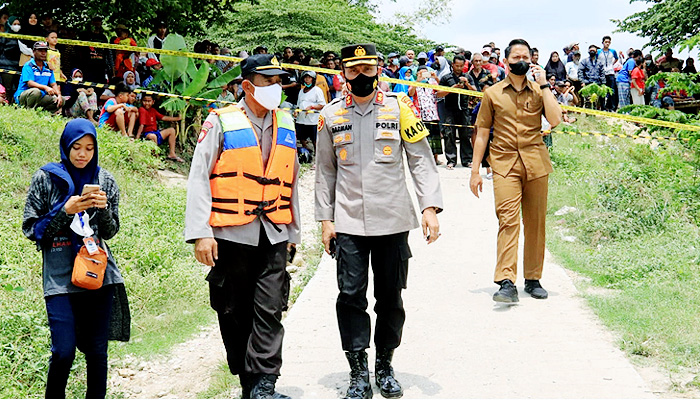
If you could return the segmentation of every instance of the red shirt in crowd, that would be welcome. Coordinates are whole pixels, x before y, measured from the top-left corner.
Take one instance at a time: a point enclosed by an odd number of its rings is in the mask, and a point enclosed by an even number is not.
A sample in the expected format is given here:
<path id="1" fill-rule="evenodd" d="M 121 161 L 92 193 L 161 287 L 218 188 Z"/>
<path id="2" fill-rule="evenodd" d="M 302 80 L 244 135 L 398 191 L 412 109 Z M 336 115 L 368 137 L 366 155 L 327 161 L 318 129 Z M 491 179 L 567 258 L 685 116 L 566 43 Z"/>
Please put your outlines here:
<path id="1" fill-rule="evenodd" d="M 157 122 L 163 119 L 163 115 L 159 113 L 156 109 L 152 107 L 147 110 L 143 107 L 140 107 L 139 112 L 139 121 L 142 126 L 143 124 L 143 133 L 153 132 L 158 130 L 158 126 Z"/>
<path id="2" fill-rule="evenodd" d="M 646 78 L 644 71 L 641 68 L 637 67 L 631 72 L 631 79 L 632 79 L 637 83 L 637 87 L 641 88 L 645 88 L 645 84 Z"/>

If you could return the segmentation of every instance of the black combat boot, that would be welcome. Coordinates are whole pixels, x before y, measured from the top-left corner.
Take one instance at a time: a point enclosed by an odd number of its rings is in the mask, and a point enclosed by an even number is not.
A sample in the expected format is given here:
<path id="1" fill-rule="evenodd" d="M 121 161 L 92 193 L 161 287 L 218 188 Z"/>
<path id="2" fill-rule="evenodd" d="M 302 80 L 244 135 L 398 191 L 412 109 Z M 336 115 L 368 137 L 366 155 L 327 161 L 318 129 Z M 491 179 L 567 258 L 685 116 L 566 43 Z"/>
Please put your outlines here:
<path id="1" fill-rule="evenodd" d="M 380 390 L 381 396 L 391 399 L 403 397 L 403 390 L 400 384 L 394 377 L 394 371 L 391 365 L 394 349 L 377 349 L 375 367 L 375 381 Z"/>
<path id="2" fill-rule="evenodd" d="M 250 399 L 251 391 L 253 384 L 252 374 L 245 372 L 239 373 L 239 380 L 241 388 L 241 399 Z"/>
<path id="3" fill-rule="evenodd" d="M 493 300 L 497 302 L 510 303 L 514 303 L 519 302 L 518 293 L 517 289 L 511 280 L 507 279 L 500 282 L 500 288 L 493 296 Z"/>
<path id="4" fill-rule="evenodd" d="M 290 399 L 290 397 L 279 393 L 275 391 L 275 384 L 277 379 L 277 375 L 267 374 L 259 374 L 255 376 L 254 383 L 250 392 L 250 399 Z"/>
<path id="5" fill-rule="evenodd" d="M 350 385 L 348 388 L 345 399 L 370 399 L 373 397 L 373 393 L 370 382 L 367 355 L 363 349 L 362 351 L 352 352 L 347 352 L 345 353 L 351 369 L 350 376 Z"/>
<path id="6" fill-rule="evenodd" d="M 525 292 L 531 295 L 531 297 L 538 299 L 544 299 L 548 298 L 548 292 L 543 288 L 538 280 L 529 280 L 525 279 Z"/>

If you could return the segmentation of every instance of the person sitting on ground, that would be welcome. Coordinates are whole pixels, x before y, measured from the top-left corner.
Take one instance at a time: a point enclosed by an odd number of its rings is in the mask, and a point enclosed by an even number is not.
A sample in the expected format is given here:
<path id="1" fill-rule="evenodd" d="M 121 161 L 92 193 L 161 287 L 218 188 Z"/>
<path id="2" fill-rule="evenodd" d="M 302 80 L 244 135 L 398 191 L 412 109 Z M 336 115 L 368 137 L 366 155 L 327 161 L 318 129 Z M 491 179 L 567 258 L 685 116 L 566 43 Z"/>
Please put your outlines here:
<path id="1" fill-rule="evenodd" d="M 129 100 L 129 94 L 134 91 L 123 83 L 118 83 L 114 91 L 114 97 L 107 100 L 102 109 L 99 121 L 99 127 L 107 125 L 115 131 L 119 131 L 123 136 L 132 137 L 136 119 L 136 114 L 139 110 L 135 108 L 131 108 L 126 104 Z"/>
<path id="2" fill-rule="evenodd" d="M 144 94 L 141 100 L 142 106 L 139 110 L 139 121 L 140 125 L 135 139 L 145 139 L 153 141 L 159 146 L 167 140 L 169 149 L 168 159 L 178 162 L 185 161 L 177 155 L 175 151 L 177 135 L 176 130 L 172 127 L 161 130 L 158 129 L 158 121 L 175 122 L 180 121 L 181 117 L 174 117 L 163 115 L 154 108 L 154 97 L 150 94 Z"/>
<path id="3" fill-rule="evenodd" d="M 62 102 L 62 97 L 53 72 L 49 68 L 46 61 L 47 57 L 48 46 L 46 42 L 36 42 L 33 46 L 33 51 L 34 57 L 27 62 L 23 67 L 18 88 L 14 96 L 15 102 L 21 106 L 29 108 L 34 108 L 39 107 L 49 111 L 55 111 L 61 108 Z"/>
<path id="4" fill-rule="evenodd" d="M 134 72 L 130 71 L 126 71 L 123 76 L 123 83 L 132 90 L 132 92 L 139 88 L 139 85 L 137 84 L 136 75 Z M 141 98 L 140 97 L 140 92 L 139 94 L 135 94 L 137 99 Z"/>
<path id="5" fill-rule="evenodd" d="M 67 83 L 63 89 L 63 95 L 66 99 L 66 112 L 67 116 L 77 118 L 86 118 L 95 125 L 99 124 L 95 119 L 95 115 L 98 110 L 96 93 L 92 87 L 81 87 L 74 83 Z M 71 81 L 77 81 L 79 82 L 83 80 L 83 75 L 81 69 L 73 69 L 71 76 Z"/>
<path id="6" fill-rule="evenodd" d="M 58 42 L 58 36 L 56 31 L 50 31 L 46 37 L 46 41 L 49 48 L 47 52 L 47 63 L 52 71 L 54 71 L 55 78 L 56 82 L 61 84 L 67 80 L 67 79 L 61 68 L 61 53 L 56 49 L 56 45 Z"/>
<path id="7" fill-rule="evenodd" d="M 576 89 L 574 84 L 571 80 L 567 80 L 566 82 L 565 80 L 565 86 L 567 90 L 568 93 L 572 94 L 572 99 L 569 103 L 569 105 L 574 106 L 578 106 L 580 103 L 580 99 L 578 95 L 577 94 Z"/>
<path id="8" fill-rule="evenodd" d="M 567 106 L 575 99 L 572 93 L 573 87 L 569 86 L 567 89 L 566 83 L 562 81 L 557 81 L 555 85 L 555 96 L 558 103 L 562 105 Z M 569 118 L 566 110 L 562 110 L 563 122 L 568 123 L 576 122 L 576 118 Z"/>

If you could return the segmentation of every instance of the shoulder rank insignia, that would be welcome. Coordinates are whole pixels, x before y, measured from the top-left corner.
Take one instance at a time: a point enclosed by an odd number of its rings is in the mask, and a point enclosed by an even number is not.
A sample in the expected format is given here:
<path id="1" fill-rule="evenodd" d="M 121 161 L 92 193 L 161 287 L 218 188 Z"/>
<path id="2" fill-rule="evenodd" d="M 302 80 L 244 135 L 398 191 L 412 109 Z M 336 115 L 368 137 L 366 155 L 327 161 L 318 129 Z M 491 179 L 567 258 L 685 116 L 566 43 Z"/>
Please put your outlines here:
<path id="1" fill-rule="evenodd" d="M 376 98 L 376 103 L 381 104 L 385 103 L 384 102 L 384 93 L 378 90 Z"/>
<path id="2" fill-rule="evenodd" d="M 350 107 L 353 103 L 352 99 L 352 95 L 350 94 L 348 94 L 345 99 L 345 107 Z"/>

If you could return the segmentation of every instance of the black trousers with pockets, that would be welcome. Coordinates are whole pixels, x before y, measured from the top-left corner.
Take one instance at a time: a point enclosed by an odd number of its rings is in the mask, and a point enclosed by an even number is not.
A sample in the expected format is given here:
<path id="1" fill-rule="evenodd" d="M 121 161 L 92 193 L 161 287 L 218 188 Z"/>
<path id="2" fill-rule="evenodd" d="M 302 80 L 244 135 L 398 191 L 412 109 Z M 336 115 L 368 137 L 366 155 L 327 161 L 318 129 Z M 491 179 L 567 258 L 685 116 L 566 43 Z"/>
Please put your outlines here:
<path id="1" fill-rule="evenodd" d="M 282 313 L 286 308 L 289 295 L 289 276 L 286 271 L 287 249 L 287 241 L 276 244 L 270 243 L 262 228 L 259 246 L 251 246 L 218 239 L 218 259 L 207 277 L 210 285 L 210 299 L 212 308 L 217 312 L 223 341 L 226 349 L 229 368 L 232 374 L 249 373 L 279 375 L 282 362 L 281 354 L 284 331 L 281 321 Z"/>
<path id="2" fill-rule="evenodd" d="M 366 311 L 368 304 L 366 293 L 368 285 L 368 276 L 370 260 L 373 268 L 376 323 L 374 341 L 377 348 L 394 349 L 400 345 L 405 316 L 401 294 L 407 283 L 408 261 L 411 256 L 408 240 L 408 231 L 392 235 L 367 237 L 338 233 L 337 238 L 337 279 L 340 292 L 335 304 L 343 351 L 360 351 L 369 347 L 371 334 L 370 317 Z"/>

